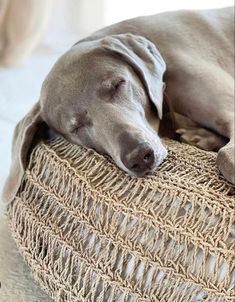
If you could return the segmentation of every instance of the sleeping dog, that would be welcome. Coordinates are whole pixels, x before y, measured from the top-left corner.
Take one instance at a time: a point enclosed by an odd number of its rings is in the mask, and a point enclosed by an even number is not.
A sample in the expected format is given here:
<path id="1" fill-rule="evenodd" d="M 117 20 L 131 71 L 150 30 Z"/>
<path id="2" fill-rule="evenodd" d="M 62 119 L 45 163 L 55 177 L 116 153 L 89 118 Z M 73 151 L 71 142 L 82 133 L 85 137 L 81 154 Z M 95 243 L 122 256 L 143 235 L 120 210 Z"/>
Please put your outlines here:
<path id="1" fill-rule="evenodd" d="M 178 121 L 177 128 L 182 140 L 207 150 L 218 149 L 217 164 L 224 177 L 230 182 L 235 183 L 234 172 L 235 164 L 234 155 L 234 8 L 226 8 L 213 10 L 169 12 L 146 17 L 141 17 L 125 21 L 105 28 L 78 42 L 58 60 L 43 83 L 40 99 L 28 114 L 18 124 L 15 131 L 13 143 L 13 155 L 11 171 L 5 187 L 5 199 L 8 201 L 12 199 L 19 186 L 26 165 L 27 153 L 33 138 L 43 123 L 73 143 L 94 149 L 101 153 L 110 155 L 119 167 L 131 175 L 142 176 L 162 163 L 167 153 L 158 133 L 163 115 L 164 90 L 168 98 L 169 108 L 178 116 L 182 116 L 184 121 L 182 127 Z"/>

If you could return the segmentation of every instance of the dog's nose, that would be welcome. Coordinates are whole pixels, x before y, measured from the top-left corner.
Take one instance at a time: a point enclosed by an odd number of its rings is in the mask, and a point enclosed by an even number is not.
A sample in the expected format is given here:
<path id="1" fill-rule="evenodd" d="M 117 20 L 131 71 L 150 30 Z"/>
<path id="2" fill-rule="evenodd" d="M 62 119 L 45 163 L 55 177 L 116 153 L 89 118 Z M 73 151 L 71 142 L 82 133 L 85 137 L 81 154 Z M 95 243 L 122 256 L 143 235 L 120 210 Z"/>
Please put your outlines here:
<path id="1" fill-rule="evenodd" d="M 152 166 L 154 162 L 155 158 L 154 157 L 154 152 L 152 148 L 146 143 L 142 144 L 140 144 L 131 151 L 125 154 L 121 157 L 121 159 L 124 165 L 131 171 L 137 174 L 141 174 L 148 171 Z"/>

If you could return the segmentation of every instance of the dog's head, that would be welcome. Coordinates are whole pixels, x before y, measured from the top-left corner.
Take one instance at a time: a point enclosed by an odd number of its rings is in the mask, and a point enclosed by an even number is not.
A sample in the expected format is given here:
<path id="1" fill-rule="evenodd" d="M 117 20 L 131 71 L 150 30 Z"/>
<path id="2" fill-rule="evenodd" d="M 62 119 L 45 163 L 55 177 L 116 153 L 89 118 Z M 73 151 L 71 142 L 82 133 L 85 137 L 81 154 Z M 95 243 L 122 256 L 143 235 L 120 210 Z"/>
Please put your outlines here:
<path id="1" fill-rule="evenodd" d="M 110 36 L 99 40 L 79 42 L 59 59 L 43 83 L 40 100 L 29 113 L 18 125 L 15 132 L 12 168 L 8 182 L 7 195 L 13 185 L 17 187 L 13 192 L 18 189 L 20 180 L 14 185 L 15 181 L 23 174 L 26 164 L 27 151 L 36 132 L 43 122 L 70 141 L 77 144 L 94 149 L 101 153 L 110 155 L 119 167 L 132 175 L 141 176 L 159 165 L 166 156 L 166 149 L 162 144 L 157 133 L 162 113 L 163 92 L 164 88 L 163 77 L 165 70 L 165 63 L 155 46 L 148 40 L 142 37 L 128 34 Z"/>

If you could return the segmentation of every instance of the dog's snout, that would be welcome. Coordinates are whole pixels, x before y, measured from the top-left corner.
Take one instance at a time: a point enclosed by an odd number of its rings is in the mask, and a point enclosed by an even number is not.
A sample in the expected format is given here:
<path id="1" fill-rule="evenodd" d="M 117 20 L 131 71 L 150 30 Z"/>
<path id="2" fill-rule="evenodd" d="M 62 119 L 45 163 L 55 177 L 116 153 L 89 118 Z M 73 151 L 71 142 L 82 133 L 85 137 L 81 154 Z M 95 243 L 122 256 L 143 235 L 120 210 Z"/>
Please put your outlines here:
<path id="1" fill-rule="evenodd" d="M 155 160 L 154 156 L 154 152 L 152 148 L 146 143 L 142 144 L 138 144 L 134 149 L 127 153 L 123 155 L 121 159 L 123 163 L 128 169 L 134 173 L 139 174 L 141 174 L 145 172 L 151 168 Z"/>

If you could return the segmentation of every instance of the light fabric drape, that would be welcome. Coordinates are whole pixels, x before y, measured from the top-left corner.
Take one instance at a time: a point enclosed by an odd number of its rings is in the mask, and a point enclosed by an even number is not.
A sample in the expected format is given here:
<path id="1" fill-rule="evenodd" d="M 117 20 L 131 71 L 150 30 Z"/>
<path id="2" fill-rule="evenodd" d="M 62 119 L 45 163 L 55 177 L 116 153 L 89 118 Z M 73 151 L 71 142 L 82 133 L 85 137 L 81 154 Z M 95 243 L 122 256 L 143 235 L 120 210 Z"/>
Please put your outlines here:
<path id="1" fill-rule="evenodd" d="M 45 29 L 47 23 L 52 0 L 0 0 L 0 66 L 10 66 L 15 65 L 23 61 L 25 57 L 29 54 L 36 45 Z"/>

